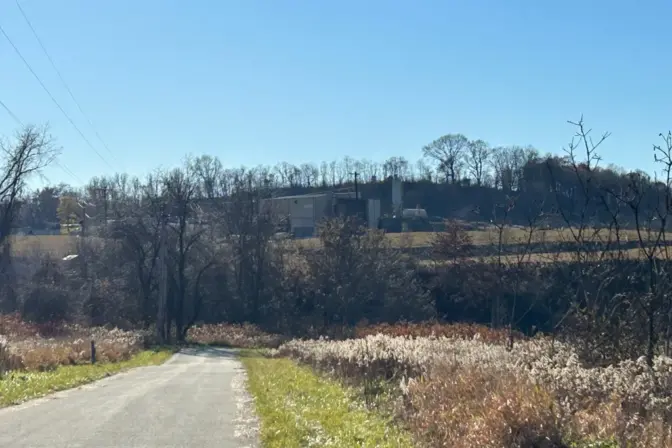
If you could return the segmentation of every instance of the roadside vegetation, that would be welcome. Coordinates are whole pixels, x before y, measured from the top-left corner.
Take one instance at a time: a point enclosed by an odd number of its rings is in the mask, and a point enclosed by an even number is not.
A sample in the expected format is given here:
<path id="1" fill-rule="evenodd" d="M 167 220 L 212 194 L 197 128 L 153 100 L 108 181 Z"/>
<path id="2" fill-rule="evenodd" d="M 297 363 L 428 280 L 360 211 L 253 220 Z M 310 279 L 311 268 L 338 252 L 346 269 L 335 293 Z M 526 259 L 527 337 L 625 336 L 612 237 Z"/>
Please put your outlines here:
<path id="1" fill-rule="evenodd" d="M 265 448 L 324 447 L 354 448 L 359 447 L 401 448 L 413 446 L 410 436 L 393 425 L 389 420 L 374 412 L 367 410 L 360 398 L 352 391 L 335 381 L 315 374 L 309 367 L 298 365 L 290 359 L 273 359 L 262 356 L 257 352 L 244 352 L 242 359 L 248 373 L 248 387 L 254 399 L 261 426 L 261 440 Z"/>
<path id="2" fill-rule="evenodd" d="M 0 315 L 0 375 L 4 372 L 16 370 L 25 371 L 49 371 L 61 366 L 87 364 L 91 362 L 91 341 L 95 343 L 96 361 L 103 363 L 111 363 L 127 361 L 147 347 L 151 339 L 148 332 L 140 331 L 126 331 L 115 328 L 109 329 L 102 327 L 85 327 L 77 324 L 55 323 L 36 324 L 22 321 L 18 314 Z"/>
<path id="3" fill-rule="evenodd" d="M 36 324 L 23 321 L 16 313 L 11 315 L 0 315 L 0 405 L 4 406 L 18 403 L 54 392 L 78 386 L 135 367 L 161 364 L 175 352 L 170 348 L 147 349 L 148 333 L 140 331 L 124 331 L 119 329 L 91 328 L 73 324 L 53 323 Z M 92 364 L 91 341 L 95 342 L 96 363 Z"/>
<path id="4" fill-rule="evenodd" d="M 58 366 L 50 370 L 37 371 L 31 370 L 19 370 L 6 373 L 0 380 L 0 406 L 14 405 L 32 399 L 44 396 L 54 392 L 79 386 L 111 375 L 119 372 L 138 367 L 162 364 L 173 355 L 173 350 L 166 348 L 153 350 L 144 350 L 132 355 L 127 360 L 115 362 L 103 362 L 94 364 L 64 365 Z"/>
<path id="5" fill-rule="evenodd" d="M 387 332 L 340 341 L 318 340 L 293 340 L 272 353 L 277 357 L 286 357 L 360 390 L 365 401 L 394 414 L 416 438 L 427 446 L 484 447 L 649 446 L 664 446 L 670 439 L 670 428 L 666 423 L 670 405 L 668 396 L 672 375 L 668 358 L 656 358 L 654 366 L 648 367 L 644 359 L 624 362 L 607 367 L 592 367 L 581 363 L 572 346 L 543 338 L 520 340 L 512 351 L 506 348 L 507 333 L 482 328 L 427 325 L 401 325 L 370 329 Z M 427 335 L 432 329 L 439 330 L 436 336 Z"/>
<path id="6" fill-rule="evenodd" d="M 186 339 L 188 343 L 225 347 L 250 349 L 261 348 L 276 348 L 288 339 L 286 336 L 268 333 L 257 326 L 249 323 L 241 324 L 230 324 L 221 323 L 217 324 L 198 325 L 189 329 Z"/>

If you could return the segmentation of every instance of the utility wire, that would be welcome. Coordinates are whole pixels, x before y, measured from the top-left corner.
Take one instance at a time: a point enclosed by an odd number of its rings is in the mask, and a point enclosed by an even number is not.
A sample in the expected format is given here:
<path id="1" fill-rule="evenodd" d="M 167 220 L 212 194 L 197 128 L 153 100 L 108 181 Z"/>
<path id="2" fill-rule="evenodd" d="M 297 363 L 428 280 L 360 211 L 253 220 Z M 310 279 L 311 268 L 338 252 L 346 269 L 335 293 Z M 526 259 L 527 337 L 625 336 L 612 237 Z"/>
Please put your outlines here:
<path id="1" fill-rule="evenodd" d="M 104 163 L 114 171 L 115 169 L 90 142 L 54 97 L 27 61 L 15 44 L 0 25 L 0 32 L 7 40 L 32 74 L 54 103 L 87 144 L 99 157 Z"/>
<path id="2" fill-rule="evenodd" d="M 23 126 L 22 122 L 20 120 L 5 103 L 1 100 L 0 101 L 0 105 L 10 116 L 11 117 L 22 126 Z"/>
<path id="3" fill-rule="evenodd" d="M 113 158 L 116 155 L 111 151 L 109 147 L 102 138 L 90 119 L 84 111 L 80 104 L 75 97 L 72 91 L 59 70 L 56 66 L 55 63 L 44 45 L 27 15 L 21 6 L 19 0 L 15 0 L 18 8 L 25 21 L 31 30 L 34 36 L 50 63 L 65 88 L 82 115 L 87 121 L 98 139 L 110 154 Z"/>
<path id="4" fill-rule="evenodd" d="M 86 184 L 64 164 L 59 162 L 58 160 L 53 160 L 54 164 L 63 170 L 67 174 L 71 176 L 82 184 Z M 0 106 L 7 111 L 8 114 L 22 127 L 25 125 L 1 99 L 0 101 Z"/>

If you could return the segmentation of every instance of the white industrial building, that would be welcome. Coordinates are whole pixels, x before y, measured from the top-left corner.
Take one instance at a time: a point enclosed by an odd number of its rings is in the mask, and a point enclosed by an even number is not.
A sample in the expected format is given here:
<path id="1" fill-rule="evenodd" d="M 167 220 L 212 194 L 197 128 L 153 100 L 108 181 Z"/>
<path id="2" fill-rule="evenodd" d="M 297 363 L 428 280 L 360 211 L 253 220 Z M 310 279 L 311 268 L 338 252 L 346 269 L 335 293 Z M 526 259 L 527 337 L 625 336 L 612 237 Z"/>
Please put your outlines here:
<path id="1" fill-rule="evenodd" d="M 361 216 L 370 228 L 377 228 L 380 215 L 380 200 L 371 198 L 367 200 L 356 198 L 354 192 L 339 193 L 335 192 L 326 192 L 322 193 L 277 197 L 263 200 L 261 207 L 272 207 L 272 212 L 281 216 L 286 216 L 288 220 L 288 230 L 297 237 L 308 237 L 315 236 L 320 221 L 340 216 Z"/>

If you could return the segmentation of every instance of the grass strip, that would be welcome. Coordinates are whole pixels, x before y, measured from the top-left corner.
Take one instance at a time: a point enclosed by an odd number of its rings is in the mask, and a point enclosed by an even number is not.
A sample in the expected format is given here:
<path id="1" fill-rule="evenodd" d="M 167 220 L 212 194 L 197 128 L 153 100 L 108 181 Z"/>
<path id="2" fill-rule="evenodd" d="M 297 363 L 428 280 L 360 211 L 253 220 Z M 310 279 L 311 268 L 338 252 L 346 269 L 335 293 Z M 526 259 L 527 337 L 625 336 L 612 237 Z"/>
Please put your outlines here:
<path id="1" fill-rule="evenodd" d="M 261 424 L 261 440 L 265 448 L 320 447 L 337 447 L 341 448 L 358 447 L 413 447 L 410 436 L 393 425 L 391 421 L 374 412 L 368 411 L 350 390 L 346 389 L 337 382 L 318 376 L 308 367 L 298 365 L 290 360 L 282 358 L 266 358 L 253 351 L 243 351 L 241 359 L 248 373 L 248 387 L 255 400 L 257 413 Z"/>
<path id="2" fill-rule="evenodd" d="M 94 381 L 121 371 L 136 367 L 161 364 L 171 357 L 174 352 L 170 349 L 163 349 L 143 351 L 135 355 L 130 360 L 114 363 L 104 363 L 92 365 L 59 366 L 55 370 L 42 372 L 30 371 L 21 371 L 11 372 L 0 379 L 0 407 L 16 404 L 54 392 L 71 388 Z"/>

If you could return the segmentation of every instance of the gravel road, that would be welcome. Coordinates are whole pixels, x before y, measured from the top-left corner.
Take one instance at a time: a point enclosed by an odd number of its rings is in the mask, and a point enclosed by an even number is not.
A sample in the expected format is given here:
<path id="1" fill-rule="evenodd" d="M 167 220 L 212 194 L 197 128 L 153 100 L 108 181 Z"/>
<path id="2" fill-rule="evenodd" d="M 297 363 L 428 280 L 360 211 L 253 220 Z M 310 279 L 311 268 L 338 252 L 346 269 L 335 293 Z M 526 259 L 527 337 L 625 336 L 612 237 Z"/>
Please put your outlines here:
<path id="1" fill-rule="evenodd" d="M 170 447 L 227 448 L 257 446 L 257 425 L 251 400 L 244 388 L 245 373 L 233 350 L 208 348 L 183 350 L 161 366 L 145 367 L 118 374 L 94 383 L 0 410 L 0 447 L 26 447 L 75 448 L 82 447 L 166 448 Z"/>

